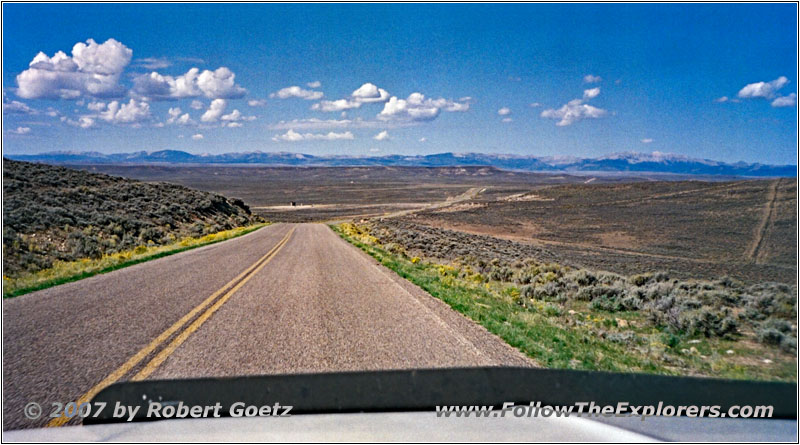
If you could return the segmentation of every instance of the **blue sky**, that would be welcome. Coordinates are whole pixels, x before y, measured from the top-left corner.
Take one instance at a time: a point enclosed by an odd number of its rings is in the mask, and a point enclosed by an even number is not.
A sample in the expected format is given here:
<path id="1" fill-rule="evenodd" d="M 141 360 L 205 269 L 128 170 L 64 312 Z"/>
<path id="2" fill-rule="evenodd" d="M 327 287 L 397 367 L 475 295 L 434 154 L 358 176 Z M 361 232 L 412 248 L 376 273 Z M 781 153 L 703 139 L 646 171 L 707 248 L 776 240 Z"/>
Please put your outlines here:
<path id="1" fill-rule="evenodd" d="M 659 151 L 734 162 L 797 163 L 797 16 L 794 4 L 670 5 L 553 4 L 465 5 L 321 5 L 203 5 L 3 4 L 3 144 L 7 153 L 33 153 L 58 150 L 113 152 L 172 149 L 204 154 L 256 150 L 350 155 L 421 154 L 448 152 L 508 153 L 547 156 L 596 156 L 625 151 Z"/>

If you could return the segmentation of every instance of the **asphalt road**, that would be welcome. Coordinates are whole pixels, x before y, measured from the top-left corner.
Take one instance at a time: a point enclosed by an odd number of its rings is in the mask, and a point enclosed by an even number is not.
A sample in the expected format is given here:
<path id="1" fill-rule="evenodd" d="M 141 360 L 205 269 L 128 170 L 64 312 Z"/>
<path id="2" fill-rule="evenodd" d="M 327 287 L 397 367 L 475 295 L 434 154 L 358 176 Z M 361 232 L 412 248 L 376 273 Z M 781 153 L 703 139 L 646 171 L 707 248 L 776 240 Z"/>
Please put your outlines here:
<path id="1" fill-rule="evenodd" d="M 320 224 L 275 224 L 239 238 L 3 301 L 3 430 L 45 426 L 51 403 L 87 400 L 106 385 L 115 381 L 287 373 L 498 365 L 533 366 L 532 362 L 494 335 L 385 268 Z M 38 402 L 46 412 L 38 421 L 31 421 L 22 414 L 27 403 Z"/>

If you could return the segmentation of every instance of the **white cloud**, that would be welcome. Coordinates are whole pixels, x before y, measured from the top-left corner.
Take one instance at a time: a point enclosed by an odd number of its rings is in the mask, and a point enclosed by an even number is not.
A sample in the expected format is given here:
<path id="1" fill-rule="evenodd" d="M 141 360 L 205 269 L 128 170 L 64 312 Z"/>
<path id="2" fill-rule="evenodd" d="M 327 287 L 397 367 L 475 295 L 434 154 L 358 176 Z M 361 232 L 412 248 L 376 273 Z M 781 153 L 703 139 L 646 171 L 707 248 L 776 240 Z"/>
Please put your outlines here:
<path id="1" fill-rule="evenodd" d="M 198 76 L 197 85 L 206 97 L 211 98 L 223 98 L 230 99 L 243 97 L 247 90 L 235 84 L 235 74 L 226 67 L 221 67 L 214 71 L 205 70 Z"/>
<path id="2" fill-rule="evenodd" d="M 165 100 L 204 96 L 211 99 L 230 99 L 243 97 L 247 93 L 245 89 L 235 83 L 235 74 L 226 67 L 221 67 L 213 71 L 207 70 L 201 71 L 197 68 L 191 68 L 184 74 L 175 77 L 154 72 L 137 76 L 134 80 L 134 93 L 155 100 Z"/>
<path id="3" fill-rule="evenodd" d="M 8 131 L 13 134 L 19 135 L 23 135 L 28 134 L 32 131 L 30 127 L 24 127 L 20 126 L 13 130 Z"/>
<path id="4" fill-rule="evenodd" d="M 558 119 L 557 126 L 567 126 L 586 118 L 591 118 L 595 119 L 604 117 L 609 113 L 605 110 L 586 104 L 585 102 L 598 96 L 600 92 L 599 87 L 584 90 L 583 99 L 573 99 L 558 109 L 549 109 L 543 110 L 540 114 L 541 118 L 554 119 Z M 599 77 L 593 80 L 599 82 Z"/>
<path id="5" fill-rule="evenodd" d="M 365 83 L 357 89 L 352 92 L 349 98 L 334 100 L 325 100 L 313 105 L 310 109 L 325 112 L 337 112 L 345 110 L 360 108 L 364 103 L 379 103 L 386 102 L 390 96 L 387 91 L 371 83 Z"/>
<path id="6" fill-rule="evenodd" d="M 407 100 L 399 99 L 393 96 L 384 106 L 384 109 L 378 114 L 378 119 L 387 120 L 397 119 L 418 122 L 434 120 L 439 114 L 440 108 L 430 105 L 426 105 L 417 100 L 412 101 L 412 96 L 420 93 L 412 93 Z"/>
<path id="7" fill-rule="evenodd" d="M 190 137 L 194 140 L 200 140 L 204 139 L 204 138 L 203 134 L 198 133 L 193 135 Z"/>
<path id="8" fill-rule="evenodd" d="M 749 84 L 742 88 L 738 93 L 738 97 L 743 98 L 761 98 L 770 99 L 774 97 L 777 91 L 784 87 L 789 82 L 787 78 L 783 76 L 769 82 L 758 82 Z"/>
<path id="9" fill-rule="evenodd" d="M 370 148 L 369 151 L 373 153 L 381 152 L 380 151 L 380 149 L 378 148 Z"/>
<path id="10" fill-rule="evenodd" d="M 507 123 L 509 123 L 513 121 L 513 119 L 509 117 L 507 117 L 502 119 L 502 122 Z"/>
<path id="11" fill-rule="evenodd" d="M 99 45 L 92 38 L 85 43 L 79 42 L 72 47 L 72 56 L 68 56 L 62 51 L 56 52 L 52 58 L 42 52 L 38 53 L 30 63 L 28 68 L 16 77 L 18 88 L 16 92 L 20 97 L 27 98 L 72 99 L 85 95 L 99 97 L 118 97 L 124 93 L 124 88 L 118 84 L 121 73 L 131 60 L 132 50 L 114 39 L 110 39 Z"/>
<path id="12" fill-rule="evenodd" d="M 600 94 L 600 87 L 584 90 L 583 98 L 586 100 L 592 99 L 596 97 Z"/>
<path id="13" fill-rule="evenodd" d="M 63 115 L 60 120 L 65 123 L 69 125 L 79 127 L 83 129 L 89 129 L 97 127 L 96 118 L 89 116 L 81 116 L 77 121 L 70 119 Z"/>
<path id="14" fill-rule="evenodd" d="M 573 99 L 558 109 L 548 109 L 541 112 L 540 117 L 551 119 L 558 119 L 557 126 L 567 126 L 585 118 L 600 118 L 606 115 L 608 111 L 583 103 L 582 99 Z"/>
<path id="15" fill-rule="evenodd" d="M 100 111 L 105 109 L 106 107 L 106 103 L 101 101 L 92 101 L 87 104 L 87 108 L 92 111 Z"/>
<path id="16" fill-rule="evenodd" d="M 531 103 L 530 102 L 529 106 L 534 108 L 542 106 L 541 105 L 541 103 L 535 102 Z"/>
<path id="17" fill-rule="evenodd" d="M 583 79 L 584 83 L 598 83 L 602 81 L 602 78 L 599 76 L 597 76 L 590 74 L 586 75 L 585 75 Z"/>
<path id="18" fill-rule="evenodd" d="M 221 120 L 227 122 L 231 123 L 241 121 L 251 121 L 256 119 L 256 116 L 246 116 L 241 113 L 238 109 L 234 109 L 231 113 L 221 116 Z M 233 127 L 241 126 L 241 124 L 237 125 L 233 125 Z M 232 126 L 231 124 L 226 126 Z"/>
<path id="19" fill-rule="evenodd" d="M 323 120 L 315 118 L 311 118 L 309 119 L 297 119 L 289 121 L 281 121 L 275 124 L 270 125 L 270 129 L 276 130 L 299 129 L 317 129 L 340 128 L 345 128 L 352 125 L 353 121 L 344 119 L 345 120 L 337 120 L 333 119 L 329 120 Z"/>
<path id="20" fill-rule="evenodd" d="M 196 123 L 190 117 L 189 113 L 182 113 L 182 111 L 178 106 L 173 108 L 169 108 L 168 113 L 169 117 L 166 122 L 167 124 L 188 125 L 195 125 Z"/>
<path id="21" fill-rule="evenodd" d="M 374 139 L 378 141 L 382 141 L 387 140 L 390 138 L 388 132 L 389 131 L 384 130 L 375 135 L 373 138 Z"/>
<path id="22" fill-rule="evenodd" d="M 778 97 L 770 103 L 772 107 L 794 107 L 796 104 L 796 93 L 792 93 L 786 96 Z"/>
<path id="23" fill-rule="evenodd" d="M 121 103 L 117 101 L 112 101 L 106 106 L 105 111 L 100 112 L 97 117 L 105 121 L 116 124 L 125 123 L 137 123 L 146 120 L 150 118 L 150 105 L 145 101 L 138 102 L 134 99 L 130 99 L 128 103 Z"/>
<path id="24" fill-rule="evenodd" d="M 298 133 L 291 129 L 289 129 L 284 135 L 277 135 L 272 138 L 273 141 L 278 142 L 282 141 L 291 142 L 295 142 L 313 140 L 354 140 L 354 135 L 348 131 L 341 133 L 330 132 L 326 134 L 303 133 L 305 134 Z"/>
<path id="25" fill-rule="evenodd" d="M 229 122 L 225 124 L 226 127 L 233 128 L 239 128 L 243 126 L 243 124 L 239 122 Z"/>
<path id="26" fill-rule="evenodd" d="M 741 100 L 737 98 L 730 98 L 726 96 L 722 96 L 714 100 L 715 103 L 729 103 L 727 102 L 733 103 L 737 103 L 741 102 Z"/>
<path id="27" fill-rule="evenodd" d="M 247 102 L 250 107 L 262 107 L 266 105 L 267 101 L 264 99 L 251 99 Z"/>
<path id="28" fill-rule="evenodd" d="M 441 110 L 449 112 L 464 112 L 469 110 L 469 103 L 461 102 L 457 102 L 443 98 L 435 99 L 426 98 L 423 94 L 416 92 L 409 95 L 407 99 L 399 99 L 393 96 L 386 103 L 383 110 L 378 114 L 377 119 L 385 121 L 396 121 L 412 123 L 430 121 L 439 116 Z"/>
<path id="29" fill-rule="evenodd" d="M 357 102 L 365 103 L 386 102 L 389 98 L 389 94 L 386 90 L 382 89 L 371 83 L 365 83 L 351 94 L 352 98 Z"/>
<path id="30" fill-rule="evenodd" d="M 227 105 L 227 101 L 223 99 L 214 99 L 209 106 L 209 107 L 201 117 L 201 121 L 206 122 L 216 122 L 222 115 Z"/>
<path id="31" fill-rule="evenodd" d="M 427 138 L 423 137 L 419 139 L 420 140 L 418 141 L 423 143 L 427 141 Z"/>
<path id="32" fill-rule="evenodd" d="M 4 91 L 2 95 L 2 100 L 3 114 L 35 114 L 36 111 L 25 104 L 19 101 L 13 100 L 8 99 Z"/>
<path id="33" fill-rule="evenodd" d="M 298 86 L 291 86 L 282 89 L 274 93 L 270 94 L 270 97 L 282 99 L 294 98 L 298 98 L 306 100 L 317 100 L 323 97 L 323 93 L 319 91 L 307 90 L 302 88 Z"/>
<path id="34" fill-rule="evenodd" d="M 308 82 L 306 85 L 310 88 L 318 88 L 322 85 L 320 81 L 314 81 L 312 82 Z"/>
<path id="35" fill-rule="evenodd" d="M 346 128 L 377 128 L 382 129 L 410 125 L 409 123 L 398 122 L 389 123 L 377 120 L 364 120 L 360 118 L 352 119 L 332 119 L 326 120 L 314 118 L 308 119 L 296 119 L 289 121 L 283 121 L 270 125 L 269 129 L 276 130 L 289 130 L 287 129 L 301 130 L 339 129 Z"/>
<path id="36" fill-rule="evenodd" d="M 191 108 L 195 110 L 200 110 L 204 108 L 205 108 L 205 106 L 202 101 L 198 100 L 193 100 L 190 105 L 190 109 Z"/>
<path id="37" fill-rule="evenodd" d="M 497 111 L 497 115 L 504 116 L 508 115 L 512 112 L 511 111 L 509 108 L 505 107 L 501 108 Z"/>
<path id="38" fill-rule="evenodd" d="M 144 68 L 148 70 L 154 70 L 166 68 L 172 65 L 170 61 L 164 57 L 155 58 L 157 57 L 149 57 L 147 58 L 135 59 L 133 62 L 134 65 Z"/>
<path id="39" fill-rule="evenodd" d="M 242 114 L 241 113 L 238 109 L 234 109 L 232 112 L 226 115 L 221 116 L 222 121 L 237 121 L 241 119 L 242 118 Z"/>
<path id="40" fill-rule="evenodd" d="M 643 138 L 645 139 L 641 139 L 641 142 L 645 144 L 649 144 L 653 142 L 655 140 L 651 138 Z"/>
<path id="41" fill-rule="evenodd" d="M 360 108 L 362 102 L 345 99 L 341 99 L 333 101 L 325 100 L 318 103 L 312 105 L 311 109 L 314 110 L 326 112 L 336 112 L 356 108 Z"/>

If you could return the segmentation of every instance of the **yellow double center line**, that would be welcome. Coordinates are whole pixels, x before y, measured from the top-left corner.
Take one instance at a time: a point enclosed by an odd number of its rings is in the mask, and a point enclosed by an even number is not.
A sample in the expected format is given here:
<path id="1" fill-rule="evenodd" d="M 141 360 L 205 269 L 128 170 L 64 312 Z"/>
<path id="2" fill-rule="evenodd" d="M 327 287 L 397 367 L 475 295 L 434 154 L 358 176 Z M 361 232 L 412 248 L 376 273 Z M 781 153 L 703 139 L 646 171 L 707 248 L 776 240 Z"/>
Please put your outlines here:
<path id="1" fill-rule="evenodd" d="M 163 332 L 145 347 L 140 350 L 127 361 L 79 398 L 75 403 L 79 406 L 83 403 L 88 402 L 104 388 L 114 383 L 129 372 L 192 319 L 195 319 L 148 363 L 130 379 L 136 381 L 145 379 L 154 371 L 193 333 L 219 309 L 227 300 L 268 263 L 289 240 L 294 231 L 293 227 L 271 250 L 240 274 L 206 299 Z M 63 415 L 51 420 L 46 426 L 53 427 L 65 425 L 70 419 Z M 202 310 L 206 310 L 199 317 L 195 318 Z"/>

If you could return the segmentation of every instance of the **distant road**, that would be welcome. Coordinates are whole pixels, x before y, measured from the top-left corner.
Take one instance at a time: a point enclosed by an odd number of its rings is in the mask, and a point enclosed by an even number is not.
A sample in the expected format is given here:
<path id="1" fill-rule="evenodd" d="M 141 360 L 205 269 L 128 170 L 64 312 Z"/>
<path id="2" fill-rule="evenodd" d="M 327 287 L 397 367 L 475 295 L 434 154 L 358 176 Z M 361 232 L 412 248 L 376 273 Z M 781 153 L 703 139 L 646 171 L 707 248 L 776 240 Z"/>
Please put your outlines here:
<path id="1" fill-rule="evenodd" d="M 310 372 L 497 365 L 534 366 L 532 362 L 497 337 L 382 266 L 335 235 L 327 226 L 316 224 L 276 224 L 235 239 L 3 301 L 3 366 L 4 430 L 46 425 L 48 419 L 28 420 L 23 415 L 23 407 L 31 401 L 41 404 L 46 412 L 52 402 L 86 401 L 103 387 L 115 381 Z M 66 418 L 50 424 L 64 424 Z"/>

